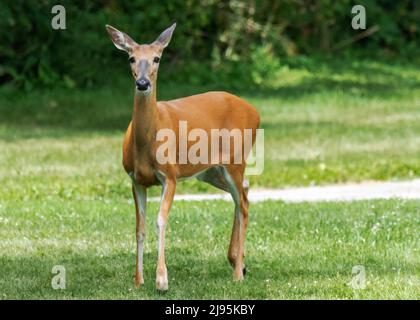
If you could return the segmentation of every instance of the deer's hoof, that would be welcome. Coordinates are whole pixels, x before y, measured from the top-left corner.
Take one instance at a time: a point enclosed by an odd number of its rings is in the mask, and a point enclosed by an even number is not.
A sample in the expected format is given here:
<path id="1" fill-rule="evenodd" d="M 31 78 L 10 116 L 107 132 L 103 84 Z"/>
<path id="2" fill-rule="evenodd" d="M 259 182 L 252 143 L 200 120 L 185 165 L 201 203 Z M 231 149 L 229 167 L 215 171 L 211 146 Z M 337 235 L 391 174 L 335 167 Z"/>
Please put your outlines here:
<path id="1" fill-rule="evenodd" d="M 142 279 L 137 280 L 136 278 L 135 283 L 136 288 L 138 288 L 145 283 L 144 282 Z"/>
<path id="2" fill-rule="evenodd" d="M 243 280 L 245 275 L 247 271 L 245 266 L 246 265 L 242 264 L 242 267 L 236 266 L 233 272 L 233 277 L 234 281 L 241 281 Z"/>
<path id="3" fill-rule="evenodd" d="M 242 281 L 244 278 L 244 274 L 242 270 L 243 269 L 239 269 L 239 271 L 235 270 L 233 276 L 233 280 L 236 281 Z"/>
<path id="4" fill-rule="evenodd" d="M 142 276 L 138 275 L 136 275 L 134 276 L 135 280 L 135 284 L 136 288 L 138 288 L 142 285 L 144 284 L 144 280 Z"/>
<path id="5" fill-rule="evenodd" d="M 157 290 L 162 291 L 167 291 L 168 289 L 168 282 L 167 275 L 163 275 L 165 276 L 157 276 L 156 281 L 156 286 Z"/>
<path id="6" fill-rule="evenodd" d="M 234 281 L 236 282 L 240 282 L 244 280 L 244 276 L 243 275 L 237 276 L 235 275 L 233 278 Z"/>

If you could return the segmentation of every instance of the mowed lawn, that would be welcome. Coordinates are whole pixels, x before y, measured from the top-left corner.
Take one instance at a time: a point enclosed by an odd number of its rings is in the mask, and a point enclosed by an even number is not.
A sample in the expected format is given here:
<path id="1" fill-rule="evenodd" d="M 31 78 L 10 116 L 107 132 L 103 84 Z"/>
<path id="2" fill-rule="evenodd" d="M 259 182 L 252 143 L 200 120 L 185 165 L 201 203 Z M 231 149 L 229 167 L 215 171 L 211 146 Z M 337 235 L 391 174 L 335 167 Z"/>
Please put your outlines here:
<path id="1" fill-rule="evenodd" d="M 277 187 L 339 183 L 351 181 L 405 179 L 420 177 L 420 65 L 351 60 L 335 61 L 313 63 L 307 66 L 302 61 L 298 66 L 281 69 L 278 76 L 280 85 L 276 90 L 232 91 L 250 101 L 260 112 L 265 133 L 265 170 L 263 175 L 251 179 L 254 187 Z M 124 132 L 131 118 L 133 94 L 132 83 L 127 70 L 121 70 L 124 81 L 117 81 L 114 87 L 92 90 L 57 90 L 28 93 L 4 90 L 0 94 L 0 177 L 3 188 L 2 193 L 6 200 L 57 194 L 63 197 L 107 197 L 111 193 L 127 197 L 129 182 L 121 167 L 121 148 Z M 210 85 L 206 87 L 176 86 L 162 81 L 158 89 L 161 99 L 169 99 L 217 88 L 223 90 L 223 85 Z M 179 192 L 213 191 L 208 186 L 189 182 L 178 188 Z"/>
<path id="2" fill-rule="evenodd" d="M 349 60 L 317 61 L 306 66 L 305 62 L 279 70 L 278 88 L 271 90 L 230 90 L 253 103 L 260 112 L 262 120 L 261 126 L 265 131 L 265 170 L 263 175 L 251 178 L 253 187 L 278 187 L 322 184 L 369 180 L 409 179 L 420 176 L 420 65 L 414 64 Z M 128 197 L 129 182 L 121 166 L 121 151 L 124 132 L 131 118 L 133 87 L 128 70 L 121 70 L 124 81 L 115 81 L 116 86 L 93 90 L 60 90 L 20 93 L 4 90 L 0 92 L 0 174 L 3 198 L 11 200 L 48 195 L 75 198 L 108 197 L 110 193 Z M 180 86 L 162 81 L 158 89 L 161 99 L 169 99 L 213 89 L 224 89 L 223 85 L 208 84 L 204 87 Z M 178 192 L 215 191 L 205 185 L 188 182 L 178 188 Z"/>
<path id="3" fill-rule="evenodd" d="M 20 298 L 76 298 L 147 299 L 151 298 L 270 299 L 392 299 L 412 299 L 420 297 L 420 226 L 419 215 L 420 201 L 406 201 L 396 200 L 347 203 L 287 204 L 271 201 L 252 205 L 246 248 L 247 275 L 243 283 L 234 283 L 226 255 L 229 242 L 234 206 L 221 201 L 203 202 L 176 202 L 172 210 L 167 235 L 167 261 L 170 289 L 164 296 L 155 290 L 156 248 L 156 218 L 157 202 L 149 205 L 147 238 L 145 248 L 145 285 L 137 290 L 134 285 L 135 252 L 134 219 L 132 204 L 119 199 L 86 201 L 41 200 L 3 204 L 0 210 L 0 245 L 1 257 L 0 296 L 5 299 Z M 51 286 L 53 265 L 63 265 L 66 269 L 66 290 L 54 290 Z M 352 268 L 357 265 L 364 266 L 366 273 L 366 288 L 361 291 L 351 288 Z"/>
<path id="4" fill-rule="evenodd" d="M 146 285 L 137 291 L 133 284 L 135 256 L 134 214 L 129 181 L 121 166 L 121 147 L 124 131 L 131 117 L 132 85 L 127 70 L 120 70 L 127 73 L 124 81 L 115 80 L 115 86 L 95 90 L 85 89 L 18 92 L 3 87 L 0 91 L 0 299 L 27 298 L 257 298 L 416 298 L 420 295 L 419 270 L 420 201 L 397 200 L 341 203 L 293 204 L 266 202 L 252 205 L 246 249 L 248 272 L 245 282 L 239 284 L 231 282 L 231 271 L 226 257 L 233 217 L 233 206 L 220 201 L 208 202 L 176 202 L 171 213 L 167 245 L 167 258 L 170 292 L 160 296 L 155 290 L 156 244 L 155 228 L 157 203 L 149 204 L 145 269 Z M 265 132 L 265 170 L 263 175 L 251 178 L 251 187 L 278 187 L 312 185 L 369 180 L 394 180 L 420 177 L 420 75 L 416 64 L 350 60 L 309 63 L 302 61 L 279 70 L 276 89 L 233 91 L 253 103 L 260 111 Z M 200 87 L 179 87 L 163 82 L 159 86 L 159 97 L 169 99 L 222 87 L 210 84 Z M 50 285 L 53 265 L 65 265 L 67 272 L 67 289 L 60 291 L 53 290 Z M 351 289 L 352 266 L 363 265 L 366 271 L 367 288 L 362 290 Z M 218 192 L 203 184 L 186 182 L 179 185 L 178 192 Z M 161 191 L 155 187 L 149 194 L 156 195 Z"/>

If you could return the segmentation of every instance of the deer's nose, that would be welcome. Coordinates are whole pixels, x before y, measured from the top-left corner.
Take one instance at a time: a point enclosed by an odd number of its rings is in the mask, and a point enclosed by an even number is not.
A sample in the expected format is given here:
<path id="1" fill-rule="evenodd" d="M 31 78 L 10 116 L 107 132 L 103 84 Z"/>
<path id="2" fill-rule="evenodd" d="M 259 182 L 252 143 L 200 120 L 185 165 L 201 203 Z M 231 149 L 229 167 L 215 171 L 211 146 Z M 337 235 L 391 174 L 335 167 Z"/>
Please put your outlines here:
<path id="1" fill-rule="evenodd" d="M 136 81 L 136 86 L 139 91 L 144 91 L 148 89 L 150 85 L 150 81 L 148 79 L 144 78 L 141 78 Z"/>

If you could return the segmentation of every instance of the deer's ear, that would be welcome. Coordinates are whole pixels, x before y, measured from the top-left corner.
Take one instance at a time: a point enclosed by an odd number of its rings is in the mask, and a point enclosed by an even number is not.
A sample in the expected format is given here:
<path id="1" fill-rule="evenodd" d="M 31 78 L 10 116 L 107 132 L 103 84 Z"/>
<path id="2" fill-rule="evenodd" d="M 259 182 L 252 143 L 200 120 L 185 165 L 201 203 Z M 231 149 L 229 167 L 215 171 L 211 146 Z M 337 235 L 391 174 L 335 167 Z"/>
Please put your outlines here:
<path id="1" fill-rule="evenodd" d="M 135 45 L 135 42 L 126 34 L 109 25 L 106 25 L 106 28 L 110 36 L 112 41 L 117 48 L 121 50 L 123 50 L 127 52 L 131 51 L 133 46 Z"/>
<path id="2" fill-rule="evenodd" d="M 168 28 L 164 31 L 161 34 L 154 42 L 154 44 L 158 45 L 163 49 L 168 45 L 170 41 L 174 30 L 176 26 L 176 23 L 175 23 L 170 27 Z"/>

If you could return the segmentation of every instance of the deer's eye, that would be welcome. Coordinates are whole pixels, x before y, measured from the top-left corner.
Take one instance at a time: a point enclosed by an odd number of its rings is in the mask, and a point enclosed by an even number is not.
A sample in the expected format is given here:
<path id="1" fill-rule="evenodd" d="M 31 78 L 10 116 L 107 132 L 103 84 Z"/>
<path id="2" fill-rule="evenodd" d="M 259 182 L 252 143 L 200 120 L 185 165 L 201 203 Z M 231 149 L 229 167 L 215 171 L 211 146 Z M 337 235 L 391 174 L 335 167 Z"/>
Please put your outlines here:
<path id="1" fill-rule="evenodd" d="M 131 64 L 135 62 L 135 58 L 134 57 L 130 57 L 129 60 L 129 61 Z"/>
<path id="2" fill-rule="evenodd" d="M 155 57 L 153 61 L 155 63 L 159 63 L 160 59 L 159 57 Z"/>

